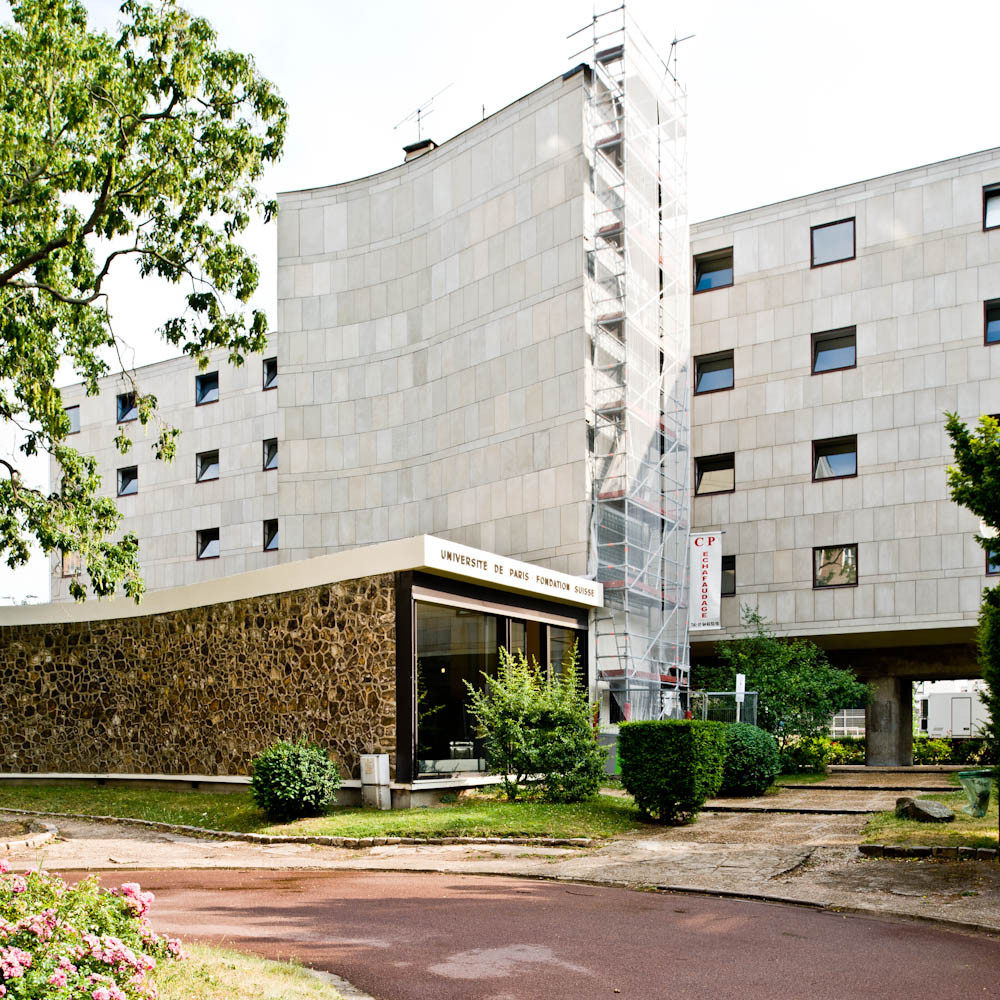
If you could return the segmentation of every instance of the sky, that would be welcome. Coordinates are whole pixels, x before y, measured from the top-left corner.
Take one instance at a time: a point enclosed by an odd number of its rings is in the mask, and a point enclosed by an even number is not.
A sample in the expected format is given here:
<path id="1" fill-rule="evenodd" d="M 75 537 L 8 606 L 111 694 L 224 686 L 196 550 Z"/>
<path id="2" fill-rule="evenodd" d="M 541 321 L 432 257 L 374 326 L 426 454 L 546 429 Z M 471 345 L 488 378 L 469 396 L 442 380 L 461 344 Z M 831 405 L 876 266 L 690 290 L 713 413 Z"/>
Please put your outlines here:
<path id="1" fill-rule="evenodd" d="M 995 40 L 1000 34 L 1000 5 L 993 0 L 955 0 L 947 5 L 916 0 L 841 0 L 837 4 L 781 0 L 727 0 L 682 4 L 650 0 L 629 0 L 630 14 L 664 56 L 672 39 L 694 35 L 678 46 L 678 76 L 688 93 L 690 218 L 696 221 L 999 145 Z M 391 167 L 402 159 L 401 147 L 417 138 L 414 123 L 398 124 L 435 93 L 423 134 L 441 142 L 583 60 L 569 34 L 591 21 L 591 0 L 365 0 L 186 0 L 185 7 L 215 24 L 222 45 L 250 52 L 288 102 L 290 119 L 284 158 L 263 178 L 262 189 L 271 192 L 335 183 Z M 172 356 L 154 332 L 167 313 L 168 301 L 124 274 L 110 286 L 115 323 L 134 365 Z M 259 302 L 273 318 L 275 307 L 275 227 L 256 226 L 246 240 L 259 259 L 262 277 Z M 47 600 L 49 583 L 43 559 L 15 573 L 0 565 L 0 604 L 32 594 Z M 110 28 L 117 21 L 118 2 L 86 0 L 93 24 Z"/>

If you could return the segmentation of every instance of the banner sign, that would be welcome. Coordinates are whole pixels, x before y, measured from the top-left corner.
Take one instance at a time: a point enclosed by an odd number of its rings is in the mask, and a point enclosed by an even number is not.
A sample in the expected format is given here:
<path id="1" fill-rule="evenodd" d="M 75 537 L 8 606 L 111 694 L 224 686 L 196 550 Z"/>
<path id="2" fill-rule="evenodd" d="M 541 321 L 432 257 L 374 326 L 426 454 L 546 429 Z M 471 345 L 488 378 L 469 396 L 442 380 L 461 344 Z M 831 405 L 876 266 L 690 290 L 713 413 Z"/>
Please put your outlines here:
<path id="1" fill-rule="evenodd" d="M 721 563 L 722 533 L 712 533 L 694 534 L 690 535 L 690 571 L 689 626 L 692 631 L 717 630 L 721 628 L 720 616 L 721 602 Z"/>

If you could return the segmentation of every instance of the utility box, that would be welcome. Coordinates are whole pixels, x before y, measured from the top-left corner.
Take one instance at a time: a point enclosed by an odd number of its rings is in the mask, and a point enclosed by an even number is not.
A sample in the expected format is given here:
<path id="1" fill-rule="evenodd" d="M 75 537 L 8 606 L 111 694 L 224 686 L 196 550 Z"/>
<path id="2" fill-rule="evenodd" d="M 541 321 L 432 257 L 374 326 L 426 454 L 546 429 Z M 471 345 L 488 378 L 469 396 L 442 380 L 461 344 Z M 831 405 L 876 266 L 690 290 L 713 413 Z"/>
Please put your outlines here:
<path id="1" fill-rule="evenodd" d="M 361 754 L 360 759 L 360 765 L 362 800 L 364 806 L 374 807 L 383 810 L 391 809 L 391 802 L 389 770 L 389 754 Z"/>

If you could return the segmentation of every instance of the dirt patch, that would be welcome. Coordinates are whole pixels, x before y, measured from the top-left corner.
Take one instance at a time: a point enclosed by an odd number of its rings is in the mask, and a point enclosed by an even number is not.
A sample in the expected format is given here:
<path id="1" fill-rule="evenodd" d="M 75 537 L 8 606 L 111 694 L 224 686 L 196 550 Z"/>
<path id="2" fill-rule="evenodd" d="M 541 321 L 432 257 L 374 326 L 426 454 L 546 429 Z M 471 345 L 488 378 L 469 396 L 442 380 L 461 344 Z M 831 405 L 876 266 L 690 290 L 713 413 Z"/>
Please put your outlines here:
<path id="1" fill-rule="evenodd" d="M 29 831 L 27 824 L 18 822 L 0 821 L 0 839 L 19 839 L 28 835 Z"/>

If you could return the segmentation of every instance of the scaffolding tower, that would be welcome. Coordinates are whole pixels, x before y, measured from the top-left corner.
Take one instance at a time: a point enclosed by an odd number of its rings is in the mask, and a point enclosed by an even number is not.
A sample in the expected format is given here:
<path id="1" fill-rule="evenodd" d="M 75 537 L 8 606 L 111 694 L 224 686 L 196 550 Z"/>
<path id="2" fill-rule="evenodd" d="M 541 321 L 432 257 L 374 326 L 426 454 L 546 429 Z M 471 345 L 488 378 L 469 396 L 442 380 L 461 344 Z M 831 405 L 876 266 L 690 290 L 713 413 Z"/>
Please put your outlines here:
<path id="1" fill-rule="evenodd" d="M 685 96 L 668 64 L 660 59 L 622 6 L 599 15 L 583 31 L 591 31 L 585 147 L 590 169 L 589 204 L 584 234 L 587 265 L 586 319 L 591 347 L 588 410 L 591 451 L 591 569 L 603 585 L 606 604 L 596 621 L 595 651 L 598 685 L 611 694 L 610 722 L 680 715 L 687 695 L 689 665 L 687 598 L 689 511 L 689 309 L 688 224 L 686 207 Z"/>

